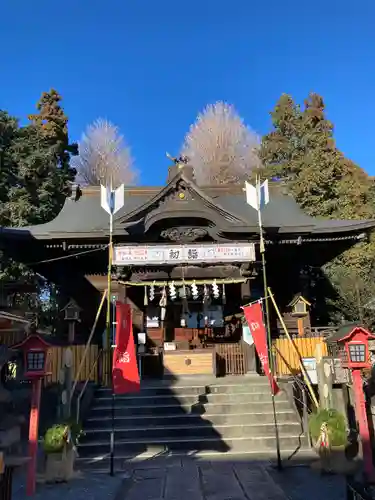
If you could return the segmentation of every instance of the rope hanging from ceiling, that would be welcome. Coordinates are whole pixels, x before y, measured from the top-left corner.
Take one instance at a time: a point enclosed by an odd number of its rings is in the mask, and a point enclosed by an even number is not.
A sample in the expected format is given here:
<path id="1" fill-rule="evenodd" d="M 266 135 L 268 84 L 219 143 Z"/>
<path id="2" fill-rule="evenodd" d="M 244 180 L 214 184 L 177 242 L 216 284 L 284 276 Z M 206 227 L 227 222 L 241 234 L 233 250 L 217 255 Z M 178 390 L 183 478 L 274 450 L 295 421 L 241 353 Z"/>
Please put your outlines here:
<path id="1" fill-rule="evenodd" d="M 123 285 L 130 286 L 151 286 L 164 287 L 173 282 L 174 286 L 193 285 L 193 284 L 200 285 L 211 285 L 214 281 L 218 284 L 226 285 L 229 284 L 245 283 L 250 279 L 246 277 L 241 278 L 231 278 L 221 279 L 189 280 L 173 280 L 173 279 L 166 281 L 167 280 L 159 281 L 152 280 L 148 281 L 142 281 L 138 282 L 130 281 L 117 280 L 118 283 Z"/>

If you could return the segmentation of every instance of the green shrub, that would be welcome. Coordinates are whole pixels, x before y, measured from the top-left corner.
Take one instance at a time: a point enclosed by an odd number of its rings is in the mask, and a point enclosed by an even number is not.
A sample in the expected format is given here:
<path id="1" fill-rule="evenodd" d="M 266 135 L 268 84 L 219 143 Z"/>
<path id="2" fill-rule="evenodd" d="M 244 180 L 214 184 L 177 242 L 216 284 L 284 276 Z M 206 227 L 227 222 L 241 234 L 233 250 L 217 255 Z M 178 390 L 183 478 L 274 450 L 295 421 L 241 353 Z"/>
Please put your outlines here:
<path id="1" fill-rule="evenodd" d="M 45 453 L 57 453 L 62 452 L 67 443 L 68 434 L 69 432 L 69 426 L 61 424 L 57 424 L 48 429 L 44 437 L 43 446 Z"/>
<path id="2" fill-rule="evenodd" d="M 312 439 L 315 444 L 318 440 L 321 432 L 320 430 L 323 423 L 326 423 L 327 427 L 330 446 L 345 446 L 348 442 L 348 437 L 346 421 L 344 415 L 335 409 L 322 409 L 311 415 L 309 421 L 309 428 Z"/>

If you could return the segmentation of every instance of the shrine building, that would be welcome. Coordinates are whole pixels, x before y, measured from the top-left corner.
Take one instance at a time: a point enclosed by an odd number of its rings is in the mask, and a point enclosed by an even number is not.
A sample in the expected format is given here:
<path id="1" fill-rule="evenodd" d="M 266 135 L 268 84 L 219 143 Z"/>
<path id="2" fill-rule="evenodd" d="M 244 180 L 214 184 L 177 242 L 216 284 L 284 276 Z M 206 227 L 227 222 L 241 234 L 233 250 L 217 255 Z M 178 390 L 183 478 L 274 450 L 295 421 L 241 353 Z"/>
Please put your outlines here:
<path id="1" fill-rule="evenodd" d="M 243 363 L 242 371 L 247 372 L 245 350 L 241 348 L 242 339 L 241 306 L 264 296 L 259 243 L 260 238 L 257 211 L 247 204 L 243 185 L 196 186 L 192 166 L 175 164 L 171 167 L 165 187 L 125 187 L 125 204 L 114 217 L 113 234 L 112 300 L 126 300 L 132 304 L 134 333 L 146 332 L 145 354 L 158 359 L 158 369 L 150 360 L 145 368 L 151 374 L 163 369 L 181 370 L 173 360 L 159 362 L 163 357 L 194 351 L 201 356 L 202 373 L 219 368 L 208 367 L 211 358 L 204 355 L 215 345 L 224 352 L 225 343 L 237 344 Z M 87 340 L 103 290 L 107 287 L 109 216 L 101 207 L 100 187 L 75 187 L 56 219 L 44 224 L 23 228 L 0 228 L 0 248 L 16 260 L 24 263 L 61 288 L 69 300 L 73 299 L 81 309 L 82 321 L 78 328 L 81 343 Z M 367 236 L 375 225 L 375 221 L 318 219 L 306 215 L 280 183 L 270 182 L 270 200 L 262 214 L 266 253 L 268 283 L 284 316 L 289 318 L 288 326 L 297 331 L 302 327 L 290 311 L 301 306 L 308 317 L 309 297 L 303 297 L 303 271 L 308 266 L 319 268 Z M 280 333 L 277 319 L 274 313 L 271 320 L 273 337 Z M 98 326 L 97 339 L 101 340 L 104 329 L 104 314 Z M 198 366 L 193 373 L 200 373 Z M 303 325 L 309 327 L 309 319 Z"/>

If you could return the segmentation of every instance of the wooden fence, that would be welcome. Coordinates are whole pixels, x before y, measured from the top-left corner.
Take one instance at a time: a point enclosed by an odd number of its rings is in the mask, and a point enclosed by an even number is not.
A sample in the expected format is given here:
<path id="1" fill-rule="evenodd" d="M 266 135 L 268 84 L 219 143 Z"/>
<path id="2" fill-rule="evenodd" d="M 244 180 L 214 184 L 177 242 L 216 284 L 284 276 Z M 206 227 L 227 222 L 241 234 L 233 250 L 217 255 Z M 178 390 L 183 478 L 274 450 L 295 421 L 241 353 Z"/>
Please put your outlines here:
<path id="1" fill-rule="evenodd" d="M 273 340 L 273 347 L 275 363 L 275 371 L 278 376 L 288 375 L 300 373 L 300 363 L 296 352 L 288 339 L 284 337 Z M 317 344 L 323 343 L 322 354 L 324 356 L 328 355 L 327 346 L 324 340 L 324 337 L 295 337 L 291 339 L 298 351 L 301 358 L 308 357 L 315 357 L 315 352 Z"/>
<path id="2" fill-rule="evenodd" d="M 1 330 L 0 328 L 0 345 L 4 345 L 8 347 L 20 343 L 24 339 L 26 334 L 24 330 L 13 329 L 5 329 Z"/>
<path id="3" fill-rule="evenodd" d="M 47 385 L 59 382 L 60 373 L 64 366 L 64 351 L 68 348 L 66 347 L 54 346 L 49 349 L 49 369 L 50 375 L 46 377 L 46 383 Z M 99 351 L 97 345 L 90 345 L 79 377 L 79 382 L 84 382 L 88 379 L 91 381 L 98 383 L 98 369 L 92 370 L 91 369 L 97 359 Z M 71 349 L 73 356 L 73 378 L 76 379 L 79 367 L 85 351 L 85 345 L 73 345 L 68 347 Z"/>

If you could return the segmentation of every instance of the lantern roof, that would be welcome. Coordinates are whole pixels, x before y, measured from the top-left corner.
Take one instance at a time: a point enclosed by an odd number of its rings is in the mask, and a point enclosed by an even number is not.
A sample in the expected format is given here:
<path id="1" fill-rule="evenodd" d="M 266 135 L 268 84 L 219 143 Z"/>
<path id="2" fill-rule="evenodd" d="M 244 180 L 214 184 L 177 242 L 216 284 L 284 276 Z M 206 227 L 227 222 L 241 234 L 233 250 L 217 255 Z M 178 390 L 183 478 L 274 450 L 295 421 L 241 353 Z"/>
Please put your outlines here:
<path id="1" fill-rule="evenodd" d="M 61 310 L 62 312 L 65 311 L 70 308 L 74 308 L 78 311 L 82 311 L 82 309 L 72 298 Z"/>
<path id="2" fill-rule="evenodd" d="M 311 306 L 311 303 L 305 299 L 301 293 L 297 293 L 293 298 L 289 304 L 288 303 L 288 307 L 293 307 L 296 303 L 300 301 L 304 302 L 307 306 Z"/>
<path id="3" fill-rule="evenodd" d="M 11 346 L 12 349 L 22 349 L 20 348 L 26 349 L 28 346 L 33 347 L 39 346 L 40 348 L 47 349 L 52 345 L 45 340 L 39 335 L 35 334 L 30 334 L 32 335 L 27 336 L 24 340 L 17 344 Z"/>
<path id="4" fill-rule="evenodd" d="M 347 342 L 351 340 L 356 334 L 361 334 L 366 336 L 369 340 L 375 339 L 375 335 L 368 331 L 363 325 L 356 323 L 349 323 L 343 325 L 333 334 L 327 340 L 330 342 L 334 341 L 335 342 Z"/>

